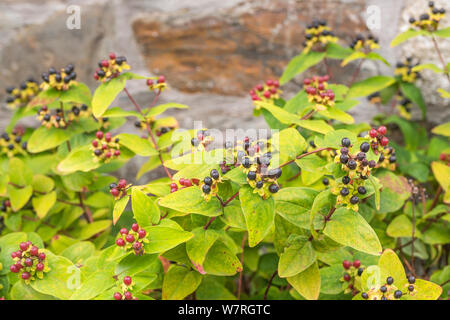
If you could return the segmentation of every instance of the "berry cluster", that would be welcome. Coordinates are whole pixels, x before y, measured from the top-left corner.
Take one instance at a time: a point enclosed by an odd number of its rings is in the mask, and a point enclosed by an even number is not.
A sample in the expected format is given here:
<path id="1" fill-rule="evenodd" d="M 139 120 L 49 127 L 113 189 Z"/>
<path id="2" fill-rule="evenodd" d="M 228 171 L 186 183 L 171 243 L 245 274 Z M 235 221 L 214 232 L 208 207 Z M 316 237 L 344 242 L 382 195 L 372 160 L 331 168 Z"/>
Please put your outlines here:
<path id="1" fill-rule="evenodd" d="M 11 207 L 11 203 L 9 199 L 5 199 L 7 200 L 2 201 L 0 208 L 0 211 L 6 213 L 10 210 Z"/>
<path id="2" fill-rule="evenodd" d="M 367 99 L 370 103 L 375 104 L 380 104 L 382 102 L 380 92 L 377 91 L 367 96 Z"/>
<path id="3" fill-rule="evenodd" d="M 371 34 L 369 34 L 366 39 L 362 34 L 358 34 L 352 41 L 350 45 L 350 48 L 356 51 L 363 50 L 371 51 L 372 50 L 380 48 L 379 43 L 378 45 L 379 40 Z"/>
<path id="4" fill-rule="evenodd" d="M 123 279 L 123 283 L 121 284 L 120 289 L 121 292 L 115 292 L 113 296 L 115 300 L 137 300 L 137 298 L 132 295 L 131 291 L 134 284 L 132 278 L 129 276 L 125 276 Z"/>
<path id="5" fill-rule="evenodd" d="M 23 279 L 28 285 L 31 281 L 36 279 L 36 278 L 43 279 L 44 274 L 50 271 L 47 260 L 46 261 L 46 256 L 42 249 L 40 249 L 32 244 L 30 241 L 20 243 L 19 250 L 11 253 L 11 256 L 15 262 L 14 264 L 10 266 L 10 271 L 14 273 L 20 273 L 19 278 Z"/>
<path id="6" fill-rule="evenodd" d="M 52 111 L 48 109 L 48 107 L 44 105 L 38 110 L 37 114 L 38 119 L 41 123 L 42 126 L 44 126 L 49 129 L 49 128 L 53 127 L 58 128 L 66 128 L 68 124 L 66 121 L 63 110 L 59 109 L 55 109 L 53 114 L 52 115 Z"/>
<path id="7" fill-rule="evenodd" d="M 163 90 L 167 88 L 167 84 L 164 76 L 159 76 L 156 81 L 156 82 L 152 79 L 147 79 L 146 83 L 149 88 L 150 91 L 159 93 L 165 91 Z"/>
<path id="8" fill-rule="evenodd" d="M 418 65 L 419 65 L 419 62 L 413 63 L 412 58 L 413 57 L 407 57 L 403 62 L 399 62 L 396 64 L 396 68 L 394 71 L 394 75 L 400 76 L 402 81 L 411 83 L 415 82 L 419 77 L 420 79 L 420 73 L 416 71 L 413 71 L 413 68 Z"/>
<path id="9" fill-rule="evenodd" d="M 331 190 L 333 194 L 338 195 L 337 200 L 337 204 L 342 204 L 355 211 L 358 211 L 358 204 L 361 196 L 365 195 L 367 191 L 365 187 L 365 182 L 370 174 L 372 169 L 376 167 L 376 162 L 373 160 L 368 161 L 366 154 L 370 149 L 370 144 L 366 142 L 361 143 L 359 150 L 353 150 L 350 139 L 344 137 L 341 142 L 341 149 L 337 151 L 335 162 L 341 164 L 342 170 L 346 171 L 347 175 L 337 180 L 336 185 Z"/>
<path id="10" fill-rule="evenodd" d="M 109 132 L 104 134 L 101 130 L 96 133 L 96 139 L 92 141 L 91 148 L 95 157 L 95 161 L 99 161 L 102 162 L 107 163 L 113 159 L 115 159 L 119 157 L 121 153 L 120 151 L 119 138 L 113 138 Z"/>
<path id="11" fill-rule="evenodd" d="M 202 189 L 204 200 L 209 201 L 211 197 L 215 196 L 218 192 L 218 184 L 222 181 L 219 174 L 218 170 L 214 169 L 212 169 L 209 176 L 205 177 L 200 185 L 201 191 Z"/>
<path id="12" fill-rule="evenodd" d="M 76 84 L 76 78 L 77 76 L 74 70 L 74 64 L 69 64 L 64 68 L 58 71 L 53 67 L 49 68 L 48 72 L 42 74 L 43 84 L 42 82 L 40 86 L 42 90 L 46 90 L 50 88 L 53 88 L 59 91 L 63 91 L 68 90 L 71 86 Z"/>
<path id="13" fill-rule="evenodd" d="M 9 158 L 13 157 L 18 154 L 22 154 L 22 155 L 26 154 L 27 142 L 22 142 L 22 133 L 18 130 L 14 129 L 11 133 L 12 134 L 4 133 L 0 136 L 0 154 L 6 154 Z"/>
<path id="14" fill-rule="evenodd" d="M 150 241 L 146 237 L 147 233 L 146 233 L 145 229 L 140 228 L 138 224 L 134 223 L 129 231 L 127 228 L 122 228 L 120 231 L 119 236 L 116 240 L 116 246 L 122 247 L 126 250 L 133 249 L 136 255 L 140 255 L 144 254 L 144 243 L 148 243 Z"/>
<path id="15" fill-rule="evenodd" d="M 205 129 L 203 129 L 197 131 L 196 136 L 191 139 L 191 144 L 194 149 L 198 151 L 204 151 L 209 144 L 214 140 L 213 136 L 211 136 L 209 131 Z"/>
<path id="16" fill-rule="evenodd" d="M 126 62 L 126 58 L 122 56 L 116 57 L 116 53 L 109 53 L 109 60 L 106 59 L 99 61 L 98 65 L 99 67 L 94 74 L 94 79 L 103 82 L 107 81 L 118 76 L 124 69 L 129 71 L 130 67 Z"/>
<path id="17" fill-rule="evenodd" d="M 331 42 L 337 42 L 338 38 L 333 33 L 325 20 L 314 20 L 313 22 L 307 25 L 305 32 L 305 37 L 306 39 L 304 43 L 305 48 L 304 48 L 303 52 L 308 52 L 317 44 L 321 44 L 324 46 Z"/>
<path id="18" fill-rule="evenodd" d="M 343 276 L 340 280 L 343 282 L 344 292 L 346 293 L 351 292 L 355 292 L 356 283 L 358 279 L 362 274 L 364 270 L 364 266 L 362 266 L 360 260 L 356 260 L 352 262 L 348 261 L 349 260 L 344 260 L 342 264 L 345 270 Z"/>
<path id="19" fill-rule="evenodd" d="M 182 189 L 193 186 L 194 185 L 199 185 L 200 181 L 200 180 L 194 178 L 192 179 L 180 178 L 179 180 L 179 184 L 172 182 L 170 185 L 170 192 L 172 193 L 177 191 L 180 189 Z"/>
<path id="20" fill-rule="evenodd" d="M 429 1 L 428 6 L 428 13 L 424 13 L 420 15 L 419 19 L 417 20 L 413 17 L 409 18 L 409 22 L 412 27 L 418 28 L 424 30 L 430 31 L 434 31 L 438 29 L 439 23 L 445 16 L 445 9 L 441 8 L 439 9 L 435 7 L 434 1 Z"/>
<path id="21" fill-rule="evenodd" d="M 269 79 L 263 84 L 259 84 L 254 87 L 249 93 L 253 101 L 262 101 L 269 102 L 279 98 L 282 92 L 279 88 L 280 84 L 278 80 L 273 80 Z"/>
<path id="22" fill-rule="evenodd" d="M 377 128 L 378 129 L 373 128 L 368 132 L 368 136 L 365 137 L 370 139 L 370 146 L 374 152 L 376 154 L 377 154 L 384 150 L 382 149 L 387 146 L 389 142 L 389 139 L 385 136 L 387 132 L 387 128 L 385 126 L 381 126 Z"/>
<path id="23" fill-rule="evenodd" d="M 335 96 L 334 92 L 330 89 L 328 89 L 328 85 L 329 75 L 319 77 L 315 76 L 311 78 L 304 79 L 304 86 L 305 90 L 308 95 L 308 101 L 315 103 L 315 107 L 317 111 L 324 110 L 330 107 L 334 107 L 334 100 Z"/>
<path id="24" fill-rule="evenodd" d="M 402 290 L 394 285 L 394 278 L 390 276 L 386 279 L 386 283 L 384 285 L 371 288 L 368 292 L 361 293 L 362 298 L 366 300 L 395 300 L 399 299 L 404 295 L 414 295 L 416 292 L 415 277 L 411 276 L 407 278 L 408 280 L 407 291 L 402 293 Z"/>
<path id="25" fill-rule="evenodd" d="M 21 107 L 27 104 L 35 96 L 39 93 L 39 87 L 37 81 L 30 77 L 29 79 L 21 83 L 20 87 L 16 88 L 17 87 L 10 87 L 6 89 L 7 96 L 6 100 L 8 107 L 12 108 Z"/>
<path id="26" fill-rule="evenodd" d="M 127 189 L 129 186 L 128 184 L 127 186 L 127 181 L 125 179 L 121 179 L 116 183 L 114 183 L 110 184 L 110 192 L 116 199 L 126 195 Z"/>

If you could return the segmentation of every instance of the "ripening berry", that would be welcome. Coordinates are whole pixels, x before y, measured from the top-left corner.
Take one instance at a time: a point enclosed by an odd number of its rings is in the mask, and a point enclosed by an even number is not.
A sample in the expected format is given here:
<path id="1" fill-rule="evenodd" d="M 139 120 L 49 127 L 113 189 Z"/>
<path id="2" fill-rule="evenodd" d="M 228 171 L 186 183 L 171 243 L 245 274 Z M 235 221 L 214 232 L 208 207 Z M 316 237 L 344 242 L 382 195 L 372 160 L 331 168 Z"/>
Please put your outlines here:
<path id="1" fill-rule="evenodd" d="M 120 195 L 120 191 L 116 188 L 114 188 L 110 190 L 110 192 L 114 197 L 118 197 Z"/>
<path id="2" fill-rule="evenodd" d="M 441 153 L 440 155 L 440 159 L 441 161 L 445 161 L 446 159 L 446 154 L 445 153 Z"/>
<path id="3" fill-rule="evenodd" d="M 99 140 L 103 139 L 104 134 L 103 133 L 102 131 L 98 131 L 96 134 L 97 139 L 101 139 Z"/>
<path id="4" fill-rule="evenodd" d="M 388 129 L 384 126 L 380 126 L 377 130 L 379 134 L 380 134 L 384 136 L 386 134 L 387 130 Z"/>
<path id="5" fill-rule="evenodd" d="M 118 157 L 118 155 L 119 157 L 121 153 L 120 150 L 115 150 L 114 152 L 114 156 Z"/>
<path id="6" fill-rule="evenodd" d="M 10 271 L 14 273 L 18 273 L 20 270 L 16 264 L 14 264 L 10 266 Z"/>
<path id="7" fill-rule="evenodd" d="M 44 264 L 42 263 L 38 263 L 36 266 L 36 270 L 39 271 L 43 271 L 44 269 Z"/>
<path id="8" fill-rule="evenodd" d="M 111 133 L 110 134 L 109 132 L 105 134 L 105 140 L 108 142 L 110 142 L 112 138 Z"/>
<path id="9" fill-rule="evenodd" d="M 376 138 L 378 134 L 377 129 L 376 131 L 373 127 L 369 132 L 369 136 L 372 138 Z"/>
<path id="10" fill-rule="evenodd" d="M 131 228 L 133 231 L 138 232 L 139 230 L 139 225 L 137 223 L 133 223 L 132 227 Z"/>
<path id="11" fill-rule="evenodd" d="M 170 188 L 174 189 L 173 188 L 177 189 L 178 187 L 176 183 L 172 183 L 170 184 Z"/>
<path id="12" fill-rule="evenodd" d="M 25 265 L 29 267 L 31 267 L 33 264 L 33 260 L 29 258 L 26 258 L 25 261 Z"/>
<path id="13" fill-rule="evenodd" d="M 112 60 L 116 59 L 116 57 L 115 53 L 111 52 L 110 54 L 109 52 L 109 58 Z"/>
<path id="14" fill-rule="evenodd" d="M 353 265 L 355 268 L 359 268 L 361 264 L 360 260 L 355 260 L 353 263 Z"/>
<path id="15" fill-rule="evenodd" d="M 127 183 L 125 179 L 120 179 L 118 183 L 118 187 L 119 189 L 123 189 L 126 188 Z"/>
<path id="16" fill-rule="evenodd" d="M 126 300 L 132 300 L 133 297 L 132 296 L 131 292 L 128 291 L 127 290 L 124 294 Z"/>
<path id="17" fill-rule="evenodd" d="M 41 261 L 45 260 L 46 256 L 45 253 L 40 253 L 38 257 L 40 261 Z"/>
<path id="18" fill-rule="evenodd" d="M 142 230 L 139 230 L 138 234 L 140 239 L 144 238 L 146 235 L 146 231 L 144 229 L 140 229 Z"/>
<path id="19" fill-rule="evenodd" d="M 118 238 L 116 241 L 116 245 L 120 247 L 125 246 L 125 242 L 122 238 Z"/>
<path id="20" fill-rule="evenodd" d="M 114 294 L 114 299 L 117 300 L 122 300 L 122 294 L 118 292 L 117 292 L 115 293 Z"/>
<path id="21" fill-rule="evenodd" d="M 130 286 L 132 282 L 132 278 L 129 276 L 125 276 L 123 280 L 123 281 L 125 285 Z"/>
<path id="22" fill-rule="evenodd" d="M 22 251 L 26 251 L 27 250 L 29 246 L 26 242 L 21 242 L 19 246 Z"/>
<path id="23" fill-rule="evenodd" d="M 93 141 L 92 142 L 92 146 L 96 148 L 98 147 L 98 142 L 99 141 L 95 140 Z"/>
<path id="24" fill-rule="evenodd" d="M 133 235 L 129 234 L 125 236 L 127 237 L 125 238 L 127 242 L 131 243 L 135 241 L 135 237 Z"/>
<path id="25" fill-rule="evenodd" d="M 159 76 L 158 80 L 157 78 L 157 83 L 164 83 L 165 81 L 165 77 L 163 76 Z"/>
<path id="26" fill-rule="evenodd" d="M 389 141 L 390 140 L 386 137 L 383 137 L 380 142 L 381 145 L 384 146 L 388 145 Z"/>
<path id="27" fill-rule="evenodd" d="M 26 280 L 30 279 L 31 275 L 29 272 L 23 272 L 21 276 L 23 280 Z"/>
<path id="28" fill-rule="evenodd" d="M 349 269 L 351 266 L 351 262 L 347 260 L 344 260 L 343 262 L 343 266 L 345 269 Z"/>
<path id="29" fill-rule="evenodd" d="M 347 273 L 345 273 L 344 276 L 344 280 L 348 282 L 349 281 L 351 280 L 351 276 Z"/>
<path id="30" fill-rule="evenodd" d="M 184 186 L 187 187 L 193 186 L 192 185 L 192 184 L 191 180 L 187 179 L 184 181 Z"/>
<path id="31" fill-rule="evenodd" d="M 136 251 L 140 251 L 140 250 L 142 246 L 143 245 L 139 242 L 135 242 L 132 247 L 134 247 L 132 248 Z"/>
<path id="32" fill-rule="evenodd" d="M 127 235 L 129 231 L 127 230 L 129 229 L 123 228 L 120 230 L 120 234 L 123 235 Z"/>

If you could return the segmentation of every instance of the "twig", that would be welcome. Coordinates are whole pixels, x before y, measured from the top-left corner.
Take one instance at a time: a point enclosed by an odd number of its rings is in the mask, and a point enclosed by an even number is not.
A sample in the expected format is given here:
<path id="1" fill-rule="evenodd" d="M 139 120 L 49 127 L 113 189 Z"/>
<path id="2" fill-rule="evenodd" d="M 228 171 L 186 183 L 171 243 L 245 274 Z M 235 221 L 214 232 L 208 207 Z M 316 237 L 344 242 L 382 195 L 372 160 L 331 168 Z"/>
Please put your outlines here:
<path id="1" fill-rule="evenodd" d="M 204 230 L 207 230 L 212 223 L 216 218 L 217 217 L 212 217 L 204 227 Z"/>
<path id="2" fill-rule="evenodd" d="M 288 178 L 287 181 L 291 181 L 294 180 L 301 175 L 301 169 L 299 172 L 292 177 Z"/>
<path id="3" fill-rule="evenodd" d="M 443 190 L 441 186 L 439 186 L 439 187 L 434 198 L 432 203 L 429 209 L 429 211 L 430 211 L 435 208 L 438 202 L 440 196 Z"/>
<path id="4" fill-rule="evenodd" d="M 87 223 L 92 223 L 93 221 L 93 217 L 91 212 L 89 208 L 84 204 L 83 197 L 84 192 L 78 192 L 79 199 L 81 208 L 83 209 L 86 219 L 89 222 Z"/>
<path id="5" fill-rule="evenodd" d="M 226 201 L 224 202 L 223 206 L 225 207 L 227 205 L 235 198 L 239 195 L 239 191 L 238 191 Z"/>
<path id="6" fill-rule="evenodd" d="M 278 271 L 279 270 L 275 270 L 275 272 L 274 272 L 269 280 L 267 287 L 264 294 L 264 300 L 267 300 L 267 296 L 270 288 L 272 284 L 272 282 Z"/>
<path id="7" fill-rule="evenodd" d="M 237 299 L 240 300 L 242 285 L 243 272 L 244 264 L 244 252 L 245 244 L 247 237 L 247 233 L 244 233 L 244 235 L 241 244 L 242 253 L 241 254 L 241 258 L 240 260 L 242 268 L 240 272 L 239 277 L 238 288 Z"/>
<path id="8" fill-rule="evenodd" d="M 415 235 L 415 196 L 413 196 L 412 199 L 412 234 L 411 253 L 411 265 L 413 270 L 413 274 L 415 274 L 415 259 L 414 255 L 415 247 L 414 243 Z"/>
<path id="9" fill-rule="evenodd" d="M 349 88 L 353 84 L 357 77 L 361 69 L 361 67 L 363 63 L 366 60 L 362 59 L 359 62 L 359 63 L 356 70 L 354 72 L 351 80 L 348 86 Z"/>
<path id="10" fill-rule="evenodd" d="M 310 111 L 299 120 L 306 120 L 312 117 L 316 111 L 317 110 L 312 110 Z"/>
<path id="11" fill-rule="evenodd" d="M 333 206 L 330 210 L 328 215 L 325 217 L 325 221 L 329 221 L 331 218 L 331 217 L 336 210 L 336 207 Z"/>
<path id="12" fill-rule="evenodd" d="M 443 66 L 443 69 L 446 76 L 449 82 L 450 82 L 450 78 L 449 71 L 447 68 L 447 67 L 442 55 L 437 42 L 434 35 L 432 35 L 432 40 L 437 53 L 440 60 Z"/>
<path id="13" fill-rule="evenodd" d="M 327 58 L 325 56 L 324 60 L 323 60 L 326 67 L 327 73 L 330 79 L 333 77 L 330 66 L 329 66 Z"/>
<path id="14" fill-rule="evenodd" d="M 291 160 L 287 162 L 282 164 L 279 166 L 280 168 L 285 166 L 289 164 L 294 162 L 294 161 L 302 158 L 312 154 L 326 150 L 331 150 L 331 148 L 330 148 L 324 147 L 326 148 L 321 148 L 305 153 L 298 156 L 294 159 Z"/>

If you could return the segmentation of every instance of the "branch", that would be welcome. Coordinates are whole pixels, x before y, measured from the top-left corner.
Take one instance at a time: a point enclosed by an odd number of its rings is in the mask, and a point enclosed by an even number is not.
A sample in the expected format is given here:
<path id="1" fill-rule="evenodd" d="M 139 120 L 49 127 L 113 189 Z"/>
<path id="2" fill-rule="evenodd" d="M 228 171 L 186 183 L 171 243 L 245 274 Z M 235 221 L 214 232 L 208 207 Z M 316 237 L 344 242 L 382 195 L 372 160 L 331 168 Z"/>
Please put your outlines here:
<path id="1" fill-rule="evenodd" d="M 224 202 L 223 206 L 224 206 L 228 205 L 231 201 L 239 195 L 239 191 L 238 190 L 235 194 L 226 201 Z"/>
<path id="2" fill-rule="evenodd" d="M 267 287 L 264 294 L 264 298 L 262 299 L 267 300 L 267 296 L 270 288 L 272 284 L 272 282 L 278 271 L 279 270 L 275 270 L 275 272 L 274 272 L 269 280 Z"/>
<path id="3" fill-rule="evenodd" d="M 437 53 L 440 60 L 443 66 L 443 69 L 446 76 L 449 82 L 450 82 L 450 78 L 449 71 L 447 68 L 447 67 L 442 55 L 437 42 L 434 35 L 432 35 L 432 40 Z"/>
<path id="4" fill-rule="evenodd" d="M 78 192 L 79 199 L 81 208 L 83 209 L 86 219 L 89 222 L 87 223 L 92 223 L 93 221 L 93 217 L 91 212 L 89 208 L 86 206 L 85 205 L 83 201 L 83 196 L 84 192 Z"/>
<path id="5" fill-rule="evenodd" d="M 289 164 L 294 162 L 294 161 L 302 158 L 312 154 L 326 150 L 330 150 L 333 148 L 329 148 L 325 147 L 327 148 L 321 148 L 305 153 L 298 156 L 296 158 L 289 161 L 279 166 L 280 168 L 285 166 Z"/>

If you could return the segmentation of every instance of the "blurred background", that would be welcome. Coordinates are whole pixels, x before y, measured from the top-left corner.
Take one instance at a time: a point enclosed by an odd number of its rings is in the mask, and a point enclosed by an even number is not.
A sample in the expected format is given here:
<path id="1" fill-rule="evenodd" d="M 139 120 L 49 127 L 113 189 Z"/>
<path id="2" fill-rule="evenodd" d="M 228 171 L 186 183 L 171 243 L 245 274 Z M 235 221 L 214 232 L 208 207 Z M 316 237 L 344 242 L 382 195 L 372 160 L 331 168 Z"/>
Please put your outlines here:
<path id="1" fill-rule="evenodd" d="M 160 103 L 172 101 L 187 104 L 191 109 L 171 112 L 179 119 L 181 128 L 191 128 L 194 121 L 202 120 L 205 127 L 222 129 L 229 128 L 266 128 L 263 117 L 252 117 L 253 106 L 247 92 L 256 84 L 270 78 L 278 78 L 289 60 L 301 52 L 305 26 L 315 18 L 326 19 L 339 39 L 339 44 L 348 46 L 357 33 L 367 34 L 368 7 L 379 9 L 380 27 L 371 31 L 380 41 L 380 52 L 392 65 L 408 56 L 413 56 L 423 63 L 430 62 L 442 67 L 429 39 L 415 38 L 396 48 L 389 48 L 390 41 L 400 32 L 409 28 L 408 19 L 427 11 L 427 0 L 307 0 L 87 0 L 69 1 L 47 0 L 0 0 L 0 100 L 5 101 L 5 87 L 16 85 L 31 76 L 40 80 L 40 74 L 52 66 L 59 68 L 74 62 L 79 81 L 86 82 L 93 90 L 97 85 L 92 77 L 98 62 L 112 52 L 126 56 L 133 72 L 148 75 L 164 75 L 169 86 L 160 99 Z M 450 119 L 450 106 L 435 91 L 439 87 L 448 89 L 448 83 L 444 76 L 439 76 L 425 69 L 418 83 L 428 105 L 428 117 L 431 122 L 441 123 Z M 379 62 L 367 60 L 363 65 L 359 79 L 378 74 L 392 75 L 394 70 Z M 140 103 L 147 105 L 153 98 L 142 81 L 128 81 L 127 87 Z M 335 76 L 333 81 L 347 84 L 357 65 L 352 63 L 342 69 L 337 61 L 331 61 L 331 70 Z M 358 122 L 368 121 L 378 112 L 362 98 L 362 104 L 350 111 Z M 298 91 L 304 75 L 325 74 L 325 68 L 320 64 L 284 88 L 286 99 Z M 80 6 L 80 29 L 69 29 L 66 24 L 72 12 L 67 12 L 71 5 Z M 0 109 L 0 132 L 5 128 L 11 113 L 2 102 Z M 440 41 L 441 52 L 448 60 L 450 56 L 450 41 Z M 450 11 L 449 1 L 435 0 L 436 5 Z M 115 104 L 131 108 L 129 101 L 123 96 Z M 440 22 L 442 26 L 449 26 L 448 13 L 445 21 Z M 26 125 L 38 125 L 32 118 Z M 131 121 L 129 131 L 135 130 Z"/>

